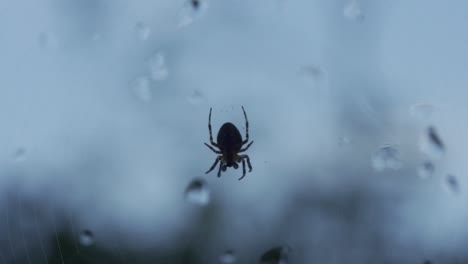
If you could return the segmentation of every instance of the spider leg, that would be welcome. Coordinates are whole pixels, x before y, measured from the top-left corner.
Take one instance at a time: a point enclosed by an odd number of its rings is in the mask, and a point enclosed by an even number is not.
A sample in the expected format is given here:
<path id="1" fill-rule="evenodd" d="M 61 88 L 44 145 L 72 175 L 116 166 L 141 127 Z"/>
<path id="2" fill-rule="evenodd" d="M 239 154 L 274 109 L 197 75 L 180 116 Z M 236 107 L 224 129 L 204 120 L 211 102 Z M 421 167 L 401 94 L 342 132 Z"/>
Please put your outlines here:
<path id="1" fill-rule="evenodd" d="M 252 166 L 250 162 L 250 159 L 248 155 L 240 155 L 240 159 L 241 157 L 243 161 L 245 159 L 247 160 L 247 164 L 249 168 L 249 172 L 253 171 L 252 170 Z"/>
<path id="2" fill-rule="evenodd" d="M 203 143 L 214 152 L 217 154 L 221 154 L 222 152 L 213 148 L 213 147 L 206 143 Z"/>
<path id="3" fill-rule="evenodd" d="M 242 159 L 243 174 L 241 178 L 237 179 L 240 180 L 244 178 L 246 174 L 245 163 L 245 159 Z"/>
<path id="4" fill-rule="evenodd" d="M 219 171 L 218 169 L 217 177 L 220 177 L 221 175 L 221 171 L 223 167 L 223 162 L 221 162 L 219 166 Z"/>
<path id="5" fill-rule="evenodd" d="M 218 143 L 217 145 L 213 140 L 212 133 L 211 118 L 212 108 L 210 108 L 209 117 L 209 122 L 208 126 L 209 130 L 210 142 L 213 146 L 218 147 Z"/>
<path id="6" fill-rule="evenodd" d="M 242 105 L 242 108 L 244 115 L 246 123 L 246 138 L 242 143 L 242 144 L 246 144 L 249 140 L 249 125 L 246 113 L 244 108 Z"/>
<path id="7" fill-rule="evenodd" d="M 241 149 L 237 152 L 240 152 L 238 153 L 246 151 L 253 143 L 255 141 L 253 141 L 249 143 L 246 147 Z"/>
<path id="8" fill-rule="evenodd" d="M 213 164 L 210 168 L 205 174 L 207 174 L 213 170 L 220 160 L 221 158 L 221 156 L 218 156 Z"/>

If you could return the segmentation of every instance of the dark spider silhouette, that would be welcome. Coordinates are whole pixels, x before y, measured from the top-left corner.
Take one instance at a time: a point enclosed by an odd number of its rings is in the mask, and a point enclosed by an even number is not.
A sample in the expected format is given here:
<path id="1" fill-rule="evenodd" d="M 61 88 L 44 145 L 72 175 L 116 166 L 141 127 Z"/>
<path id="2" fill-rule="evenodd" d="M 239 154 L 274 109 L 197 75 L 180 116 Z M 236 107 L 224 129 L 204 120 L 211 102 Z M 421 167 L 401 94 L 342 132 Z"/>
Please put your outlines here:
<path id="1" fill-rule="evenodd" d="M 242 162 L 243 170 L 243 175 L 239 180 L 243 179 L 246 173 L 245 166 L 245 160 L 247 160 L 247 164 L 249 168 L 249 172 L 251 172 L 252 168 L 249 157 L 248 155 L 238 155 L 238 154 L 247 150 L 253 143 L 253 141 L 249 142 L 249 135 L 248 131 L 249 125 L 246 113 L 242 105 L 242 108 L 246 122 L 246 139 L 242 141 L 242 137 L 238 129 L 231 122 L 227 122 L 222 125 L 217 135 L 217 143 L 213 142 L 211 122 L 211 116 L 212 108 L 210 108 L 208 128 L 209 128 L 210 141 L 211 145 L 204 143 L 210 149 L 217 154 L 221 154 L 216 159 L 214 163 L 206 173 L 207 174 L 213 170 L 220 161 L 219 169 L 217 175 L 219 178 L 221 175 L 221 171 L 226 171 L 227 167 L 232 167 L 235 169 L 239 168 L 237 163 Z M 248 143 L 247 147 L 241 147 Z M 214 147 L 218 148 L 220 150 L 216 150 Z"/>

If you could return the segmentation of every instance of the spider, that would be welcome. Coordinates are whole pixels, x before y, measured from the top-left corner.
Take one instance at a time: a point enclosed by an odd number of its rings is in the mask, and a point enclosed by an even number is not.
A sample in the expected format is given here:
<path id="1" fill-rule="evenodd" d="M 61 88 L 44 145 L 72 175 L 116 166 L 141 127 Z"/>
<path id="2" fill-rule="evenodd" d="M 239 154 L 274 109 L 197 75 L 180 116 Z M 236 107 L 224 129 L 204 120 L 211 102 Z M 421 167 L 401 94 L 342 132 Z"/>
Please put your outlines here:
<path id="1" fill-rule="evenodd" d="M 210 140 L 211 145 L 203 143 L 209 148 L 218 155 L 215 161 L 208 171 L 204 174 L 207 174 L 213 170 L 220 161 L 220 163 L 217 175 L 219 178 L 221 175 L 221 171 L 226 171 L 228 167 L 238 168 L 238 163 L 242 162 L 243 174 L 239 180 L 243 179 L 246 175 L 245 160 L 247 160 L 247 164 L 249 168 L 249 172 L 251 172 L 252 168 L 249 157 L 248 155 L 238 155 L 238 154 L 247 150 L 253 143 L 253 141 L 249 142 L 249 135 L 248 131 L 249 125 L 246 113 L 243 106 L 242 107 L 246 123 L 246 139 L 242 141 L 242 136 L 236 126 L 229 122 L 224 123 L 218 131 L 217 139 L 217 143 L 213 142 L 211 122 L 211 116 L 212 108 L 210 108 L 209 117 L 209 122 L 208 124 Z M 247 147 L 241 147 L 248 143 Z M 216 150 L 214 147 L 218 148 L 220 150 Z"/>

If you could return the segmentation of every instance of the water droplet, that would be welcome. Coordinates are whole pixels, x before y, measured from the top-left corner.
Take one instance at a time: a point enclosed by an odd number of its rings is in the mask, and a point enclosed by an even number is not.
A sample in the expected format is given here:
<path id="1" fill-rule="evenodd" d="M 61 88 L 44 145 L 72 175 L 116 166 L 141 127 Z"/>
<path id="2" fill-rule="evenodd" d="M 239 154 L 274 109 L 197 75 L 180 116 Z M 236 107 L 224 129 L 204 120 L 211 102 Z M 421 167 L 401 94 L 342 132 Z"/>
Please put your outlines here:
<path id="1" fill-rule="evenodd" d="M 348 137 L 344 136 L 343 136 L 339 138 L 338 145 L 341 146 L 345 146 L 350 144 L 351 142 L 351 141 Z"/>
<path id="2" fill-rule="evenodd" d="M 198 19 L 205 13 L 207 8 L 208 8 L 208 2 L 205 0 L 189 0 L 189 1 L 185 3 L 181 10 L 179 14 L 179 27 L 183 27 L 187 26 L 191 24 Z"/>
<path id="3" fill-rule="evenodd" d="M 151 29 L 145 24 L 143 22 L 139 22 L 135 24 L 135 29 L 138 39 L 143 41 L 148 39 L 151 33 Z"/>
<path id="4" fill-rule="evenodd" d="M 201 104 L 203 102 L 204 98 L 203 94 L 200 91 L 196 90 L 186 99 L 188 100 L 190 104 L 197 105 Z"/>
<path id="5" fill-rule="evenodd" d="M 160 51 L 158 51 L 151 56 L 148 63 L 148 68 L 151 75 L 151 78 L 156 81 L 161 81 L 166 79 L 169 73 L 166 64 L 166 59 L 164 53 Z"/>
<path id="6" fill-rule="evenodd" d="M 444 143 L 442 141 L 434 127 L 430 126 L 423 134 L 420 140 L 420 148 L 422 152 L 434 158 L 441 158 L 443 155 L 445 151 Z"/>
<path id="7" fill-rule="evenodd" d="M 22 147 L 18 147 L 14 152 L 12 158 L 14 162 L 22 162 L 26 160 L 27 156 L 27 149 L 26 149 Z"/>
<path id="8" fill-rule="evenodd" d="M 204 180 L 200 179 L 195 179 L 188 185 L 185 192 L 185 196 L 187 200 L 191 203 L 201 206 L 207 205 L 209 203 L 210 199 L 210 193 L 208 189 Z"/>
<path id="9" fill-rule="evenodd" d="M 454 193 L 458 193 L 459 191 L 459 185 L 458 180 L 455 176 L 451 174 L 447 174 L 445 178 L 445 182 L 446 186 L 450 192 Z"/>
<path id="10" fill-rule="evenodd" d="M 93 233 L 89 230 L 83 230 L 80 235 L 80 244 L 83 246 L 91 246 L 94 242 L 94 237 Z"/>
<path id="11" fill-rule="evenodd" d="M 390 169 L 397 170 L 402 167 L 402 162 L 400 158 L 400 151 L 396 145 L 387 144 L 382 146 L 373 154 L 372 159 L 372 164 L 373 168 L 377 171 L 382 171 L 386 169 Z"/>
<path id="12" fill-rule="evenodd" d="M 412 116 L 421 120 L 428 120 L 433 114 L 436 110 L 436 108 L 434 105 L 426 103 L 418 103 L 420 104 L 416 104 L 410 107 L 410 113 Z"/>
<path id="13" fill-rule="evenodd" d="M 287 264 L 289 261 L 289 255 L 292 249 L 288 246 L 278 246 L 280 247 L 275 247 L 267 251 L 263 254 L 262 255 L 260 259 L 260 263 L 272 263 L 279 264 L 279 263 L 283 264 Z"/>
<path id="14" fill-rule="evenodd" d="M 360 3 L 356 0 L 352 0 L 348 2 L 344 8 L 343 12 L 345 17 L 348 19 L 356 21 L 360 21 L 363 20 L 364 16 L 362 11 L 361 8 Z"/>
<path id="15" fill-rule="evenodd" d="M 59 46 L 59 42 L 58 38 L 54 33 L 50 32 L 44 32 L 39 34 L 38 39 L 39 46 L 44 49 L 55 49 Z"/>
<path id="16" fill-rule="evenodd" d="M 236 263 L 237 258 L 232 250 L 226 250 L 220 257 L 220 263 L 225 264 Z"/>
<path id="17" fill-rule="evenodd" d="M 426 260 L 422 263 L 425 264 L 432 264 L 432 262 L 428 260 Z"/>
<path id="18" fill-rule="evenodd" d="M 319 66 L 313 65 L 309 65 L 301 67 L 300 71 L 303 76 L 311 79 L 315 81 L 319 81 L 321 79 L 323 75 L 323 71 L 322 70 Z"/>
<path id="19" fill-rule="evenodd" d="M 138 99 L 144 102 L 148 102 L 152 100 L 153 95 L 152 94 L 152 89 L 150 85 L 149 79 L 146 77 L 138 77 L 131 83 L 131 87 L 132 91 L 136 97 Z"/>
<path id="20" fill-rule="evenodd" d="M 435 170 L 435 166 L 434 165 L 431 161 L 424 161 L 419 168 L 418 171 L 419 176 L 423 179 L 424 179 L 428 178 L 432 176 Z"/>

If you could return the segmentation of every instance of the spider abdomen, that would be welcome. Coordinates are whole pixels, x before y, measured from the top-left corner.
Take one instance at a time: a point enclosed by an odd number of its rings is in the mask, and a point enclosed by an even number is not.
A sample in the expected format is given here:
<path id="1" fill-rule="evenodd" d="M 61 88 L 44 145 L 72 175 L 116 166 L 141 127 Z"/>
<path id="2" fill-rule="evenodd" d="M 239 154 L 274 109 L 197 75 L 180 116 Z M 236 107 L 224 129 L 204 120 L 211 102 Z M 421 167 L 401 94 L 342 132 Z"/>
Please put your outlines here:
<path id="1" fill-rule="evenodd" d="M 242 145 L 242 137 L 239 131 L 236 127 L 236 126 L 229 122 L 227 122 L 222 125 L 218 133 L 217 138 L 217 143 L 221 151 L 231 153 L 236 152 L 241 149 Z"/>

